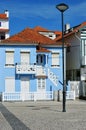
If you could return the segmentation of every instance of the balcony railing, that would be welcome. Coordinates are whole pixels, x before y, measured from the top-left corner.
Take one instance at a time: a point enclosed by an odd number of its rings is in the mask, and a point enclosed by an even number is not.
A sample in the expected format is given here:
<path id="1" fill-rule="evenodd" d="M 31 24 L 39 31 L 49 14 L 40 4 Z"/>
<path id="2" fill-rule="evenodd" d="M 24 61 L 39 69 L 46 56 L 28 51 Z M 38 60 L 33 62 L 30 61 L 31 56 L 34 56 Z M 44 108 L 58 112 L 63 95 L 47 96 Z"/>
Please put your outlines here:
<path id="1" fill-rule="evenodd" d="M 36 69 L 36 76 L 41 76 L 39 75 L 46 76 L 46 71 L 45 67 L 41 66 L 37 66 Z"/>
<path id="2" fill-rule="evenodd" d="M 16 74 L 36 74 L 36 65 L 23 64 L 17 64 L 16 67 Z"/>
<path id="3" fill-rule="evenodd" d="M 16 67 L 16 74 L 35 74 L 37 76 L 41 75 L 45 76 L 46 74 L 45 67 L 41 66 L 39 66 L 32 64 L 34 65 L 24 64 L 17 64 Z"/>

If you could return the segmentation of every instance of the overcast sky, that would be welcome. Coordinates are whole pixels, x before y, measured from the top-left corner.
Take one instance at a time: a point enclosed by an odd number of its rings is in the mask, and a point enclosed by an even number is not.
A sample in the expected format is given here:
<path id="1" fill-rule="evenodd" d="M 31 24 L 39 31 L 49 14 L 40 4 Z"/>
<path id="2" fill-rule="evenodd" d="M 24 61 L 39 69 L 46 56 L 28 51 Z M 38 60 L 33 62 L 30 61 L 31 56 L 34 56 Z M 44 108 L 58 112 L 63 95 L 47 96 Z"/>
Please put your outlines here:
<path id="1" fill-rule="evenodd" d="M 70 23 L 71 27 L 75 26 L 85 21 L 86 21 L 86 0 L 52 0 L 0 0 L 0 13 L 2 13 L 6 10 L 8 10 L 10 14 L 10 20 L 9 18 L 10 24 L 10 34 L 12 35 L 21 31 L 27 27 L 33 28 L 33 27 L 37 26 L 41 26 L 50 30 L 61 30 L 61 13 L 56 9 L 56 5 L 60 3 L 64 3 L 68 5 L 69 7 L 69 8 L 64 14 L 64 24 L 69 23 Z"/>

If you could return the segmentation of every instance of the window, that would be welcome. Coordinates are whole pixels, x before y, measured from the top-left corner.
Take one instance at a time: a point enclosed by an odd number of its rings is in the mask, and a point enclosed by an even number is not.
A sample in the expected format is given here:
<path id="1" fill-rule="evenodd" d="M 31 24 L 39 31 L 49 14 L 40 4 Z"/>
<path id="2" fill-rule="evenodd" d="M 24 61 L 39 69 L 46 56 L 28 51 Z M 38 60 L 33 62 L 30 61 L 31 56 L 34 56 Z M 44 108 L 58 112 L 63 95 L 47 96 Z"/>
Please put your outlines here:
<path id="1" fill-rule="evenodd" d="M 5 78 L 5 92 L 15 92 L 15 78 L 13 77 L 9 77 Z"/>
<path id="2" fill-rule="evenodd" d="M 14 51 L 6 51 L 6 66 L 14 66 Z"/>
<path id="3" fill-rule="evenodd" d="M 60 53 L 56 52 L 53 52 L 52 55 L 52 66 L 51 64 L 52 67 L 59 66 L 60 66 Z"/>
<path id="4" fill-rule="evenodd" d="M 36 58 L 36 61 L 38 65 L 43 65 L 44 63 L 44 55 L 42 54 L 38 54 Z"/>
<path id="5" fill-rule="evenodd" d="M 30 52 L 23 52 L 22 50 L 21 55 L 21 63 L 28 64 L 30 64 Z"/>
<path id="6" fill-rule="evenodd" d="M 1 26 L 1 21 L 0 23 L 0 28 Z"/>
<path id="7" fill-rule="evenodd" d="M 5 39 L 5 35 L 1 35 L 1 40 L 4 40 Z"/>
<path id="8" fill-rule="evenodd" d="M 49 36 L 49 37 L 53 37 L 51 33 Z"/>
<path id="9" fill-rule="evenodd" d="M 68 46 L 67 49 L 67 53 L 70 52 L 70 46 Z"/>
<path id="10" fill-rule="evenodd" d="M 45 88 L 45 79 L 43 78 L 38 78 L 38 90 L 46 89 Z"/>

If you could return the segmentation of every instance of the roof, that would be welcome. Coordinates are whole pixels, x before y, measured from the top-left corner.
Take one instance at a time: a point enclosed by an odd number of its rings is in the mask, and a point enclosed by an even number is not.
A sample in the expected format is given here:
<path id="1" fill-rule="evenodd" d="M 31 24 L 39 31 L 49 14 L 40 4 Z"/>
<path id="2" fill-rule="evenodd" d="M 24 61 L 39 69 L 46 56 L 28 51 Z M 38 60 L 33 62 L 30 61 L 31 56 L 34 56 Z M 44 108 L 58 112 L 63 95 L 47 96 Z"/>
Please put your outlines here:
<path id="1" fill-rule="evenodd" d="M 61 35 L 63 33 L 60 31 L 54 31 L 48 30 L 40 26 L 36 26 L 34 29 L 35 31 L 40 32 L 52 32 L 58 35 Z"/>
<path id="2" fill-rule="evenodd" d="M 35 31 L 42 32 L 48 32 L 50 31 L 40 26 L 36 26 L 34 29 Z"/>
<path id="3" fill-rule="evenodd" d="M 62 32 L 60 31 L 51 31 L 41 27 L 42 26 L 36 26 L 34 29 L 35 31 L 40 32 L 49 32 L 47 33 L 52 32 L 55 34 L 56 34 L 56 35 L 57 38 L 55 38 L 54 42 L 55 41 L 56 43 L 56 39 L 58 38 L 61 38 L 62 36 Z"/>
<path id="4" fill-rule="evenodd" d="M 80 24 L 69 29 L 67 33 L 65 31 L 64 35 L 64 39 L 65 38 L 75 33 L 76 32 L 77 32 L 82 28 L 85 26 L 86 26 L 86 22 L 84 22 Z M 54 40 L 57 41 L 61 40 L 62 36 L 58 37 Z"/>
<path id="5" fill-rule="evenodd" d="M 47 44 L 54 44 L 55 42 L 55 41 L 50 39 L 47 37 L 40 34 L 32 29 L 28 28 L 25 29 L 19 33 L 18 33 L 14 35 L 9 38 L 6 39 L 1 42 L 4 43 L 9 43 L 13 44 L 14 43 L 19 43 L 17 44 L 21 43 L 25 44 L 23 43 L 28 44 L 34 43 Z"/>
<path id="6" fill-rule="evenodd" d="M 0 14 L 0 19 L 7 19 L 7 15 L 5 14 Z"/>

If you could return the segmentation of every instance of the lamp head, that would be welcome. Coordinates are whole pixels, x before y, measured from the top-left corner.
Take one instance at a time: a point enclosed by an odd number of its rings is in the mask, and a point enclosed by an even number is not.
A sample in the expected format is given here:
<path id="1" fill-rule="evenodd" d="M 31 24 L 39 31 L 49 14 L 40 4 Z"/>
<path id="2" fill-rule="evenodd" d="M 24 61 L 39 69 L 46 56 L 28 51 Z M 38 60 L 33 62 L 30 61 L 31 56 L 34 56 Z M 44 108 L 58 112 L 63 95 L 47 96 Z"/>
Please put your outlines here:
<path id="1" fill-rule="evenodd" d="M 68 5 L 67 5 L 63 3 L 56 5 L 56 7 L 60 12 L 64 12 L 65 11 L 69 8 Z"/>

